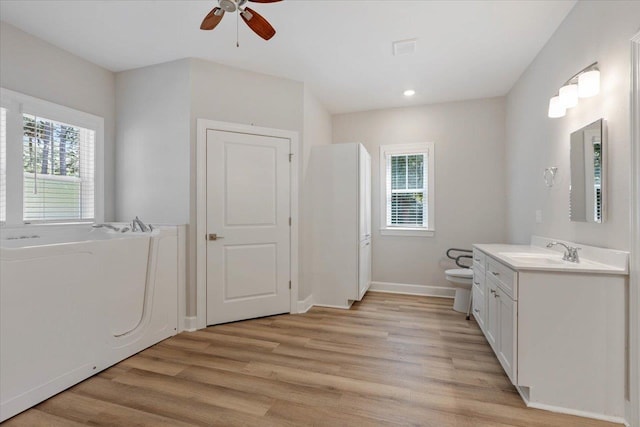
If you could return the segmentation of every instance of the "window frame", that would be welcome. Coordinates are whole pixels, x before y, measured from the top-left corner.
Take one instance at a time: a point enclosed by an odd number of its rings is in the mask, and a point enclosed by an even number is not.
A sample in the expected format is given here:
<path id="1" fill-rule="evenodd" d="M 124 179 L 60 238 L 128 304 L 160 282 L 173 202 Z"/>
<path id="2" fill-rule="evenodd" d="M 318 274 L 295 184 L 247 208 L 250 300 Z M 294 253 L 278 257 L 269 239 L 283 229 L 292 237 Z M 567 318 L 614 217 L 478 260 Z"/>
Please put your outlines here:
<path id="1" fill-rule="evenodd" d="M 380 235 L 399 236 L 426 237 L 433 237 L 435 234 L 435 144 L 431 142 L 416 143 L 381 145 L 379 161 L 380 177 Z M 427 223 L 426 227 L 409 227 L 387 226 L 387 214 L 388 210 L 387 201 L 389 196 L 387 192 L 388 187 L 387 166 L 388 157 L 392 155 L 414 155 L 423 153 L 426 157 L 424 164 L 426 168 L 426 173 L 423 179 L 427 180 L 427 185 L 425 189 L 427 193 L 426 201 L 427 205 Z"/>
<path id="2" fill-rule="evenodd" d="M 6 222 L 0 224 L 3 228 L 27 226 L 31 227 L 98 222 L 104 222 L 104 118 L 77 110 L 27 95 L 4 88 L 0 88 L 0 105 L 7 109 L 6 148 Z M 23 183 L 24 179 L 23 164 L 23 113 L 32 114 L 56 121 L 92 130 L 95 132 L 94 149 L 94 220 L 64 220 L 25 222 L 23 218 Z"/>

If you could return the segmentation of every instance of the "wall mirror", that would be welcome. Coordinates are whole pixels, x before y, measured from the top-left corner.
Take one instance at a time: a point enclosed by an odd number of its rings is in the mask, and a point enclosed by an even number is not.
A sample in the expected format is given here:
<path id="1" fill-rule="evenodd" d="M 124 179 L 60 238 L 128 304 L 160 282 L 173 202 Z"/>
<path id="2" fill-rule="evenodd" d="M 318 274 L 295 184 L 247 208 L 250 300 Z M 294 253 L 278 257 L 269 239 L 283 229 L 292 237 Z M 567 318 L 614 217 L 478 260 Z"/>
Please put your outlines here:
<path id="1" fill-rule="evenodd" d="M 604 120 L 600 119 L 572 133 L 570 139 L 570 164 L 571 172 L 570 195 L 570 220 L 576 222 L 602 223 L 605 219 L 606 209 L 605 203 L 606 189 L 605 184 L 606 170 L 605 166 L 606 146 L 606 124 Z"/>

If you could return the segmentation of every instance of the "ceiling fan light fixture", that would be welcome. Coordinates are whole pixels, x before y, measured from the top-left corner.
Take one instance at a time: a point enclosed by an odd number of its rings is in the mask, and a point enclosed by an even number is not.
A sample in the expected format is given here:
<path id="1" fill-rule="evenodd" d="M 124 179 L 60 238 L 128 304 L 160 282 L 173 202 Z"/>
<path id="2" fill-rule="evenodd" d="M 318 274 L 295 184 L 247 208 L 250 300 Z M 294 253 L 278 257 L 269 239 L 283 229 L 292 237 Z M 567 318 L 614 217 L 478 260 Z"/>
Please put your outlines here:
<path id="1" fill-rule="evenodd" d="M 236 1 L 232 0 L 219 0 L 219 4 L 222 9 L 227 12 L 235 12 L 237 8 L 237 6 Z"/>

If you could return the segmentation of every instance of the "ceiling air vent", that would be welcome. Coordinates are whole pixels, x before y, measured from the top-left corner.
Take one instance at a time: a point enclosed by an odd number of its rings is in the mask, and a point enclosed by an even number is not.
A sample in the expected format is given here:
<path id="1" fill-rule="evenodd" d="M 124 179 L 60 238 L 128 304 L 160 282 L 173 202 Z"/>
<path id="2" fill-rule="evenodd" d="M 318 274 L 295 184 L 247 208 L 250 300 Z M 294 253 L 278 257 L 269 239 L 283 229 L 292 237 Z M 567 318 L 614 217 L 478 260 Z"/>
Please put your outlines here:
<path id="1" fill-rule="evenodd" d="M 415 53 L 416 47 L 417 39 L 410 39 L 404 40 L 396 41 L 392 43 L 393 49 L 393 55 L 395 56 L 406 55 Z"/>

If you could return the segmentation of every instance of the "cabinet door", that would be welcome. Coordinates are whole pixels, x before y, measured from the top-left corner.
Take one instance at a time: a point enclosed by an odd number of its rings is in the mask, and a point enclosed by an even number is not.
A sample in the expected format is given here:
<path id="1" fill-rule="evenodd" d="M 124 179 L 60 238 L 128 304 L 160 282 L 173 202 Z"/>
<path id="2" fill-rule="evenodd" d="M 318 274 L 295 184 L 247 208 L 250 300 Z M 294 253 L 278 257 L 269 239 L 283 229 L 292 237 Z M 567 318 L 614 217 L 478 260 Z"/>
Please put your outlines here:
<path id="1" fill-rule="evenodd" d="M 361 300 L 365 293 L 368 289 L 370 285 L 371 281 L 371 240 L 365 240 L 360 243 L 359 254 L 359 271 L 358 290 L 357 294 L 358 296 L 357 300 Z"/>
<path id="2" fill-rule="evenodd" d="M 517 304 L 504 292 L 500 289 L 497 289 L 496 298 L 493 298 L 497 301 L 496 308 L 498 309 L 499 331 L 498 345 L 496 353 L 498 358 L 507 374 L 513 383 L 517 384 L 516 372 L 517 350 L 517 337 L 516 333 L 517 311 Z"/>
<path id="3" fill-rule="evenodd" d="M 368 152 L 364 149 L 366 157 L 365 170 L 364 175 L 365 173 L 365 221 L 366 237 L 371 238 L 371 178 L 371 157 Z"/>
<path id="4" fill-rule="evenodd" d="M 359 148 L 359 226 L 360 240 L 362 241 L 371 238 L 371 157 L 364 147 L 360 143 Z"/>
<path id="5" fill-rule="evenodd" d="M 498 290 L 497 286 L 490 277 L 487 277 L 485 285 L 488 292 L 486 296 L 486 337 L 492 348 L 497 352 L 498 346 L 500 322 L 500 314 L 498 297 L 496 297 Z"/>
<path id="6" fill-rule="evenodd" d="M 483 332 L 485 331 L 485 317 L 486 313 L 485 306 L 485 298 L 484 294 L 480 291 L 478 287 L 474 286 L 472 289 L 472 308 L 473 314 L 478 324 Z"/>

